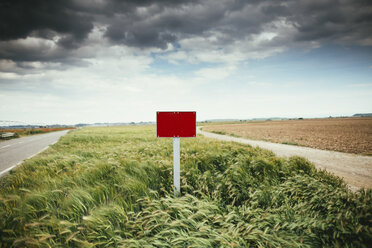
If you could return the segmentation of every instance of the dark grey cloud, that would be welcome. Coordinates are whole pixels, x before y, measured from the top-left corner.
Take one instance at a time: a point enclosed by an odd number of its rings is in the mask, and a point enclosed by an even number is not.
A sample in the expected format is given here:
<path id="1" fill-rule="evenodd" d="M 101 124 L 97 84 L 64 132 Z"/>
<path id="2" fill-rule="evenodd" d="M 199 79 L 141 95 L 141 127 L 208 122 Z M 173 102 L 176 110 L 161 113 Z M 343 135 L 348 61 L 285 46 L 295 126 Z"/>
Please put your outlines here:
<path id="1" fill-rule="evenodd" d="M 94 18 L 77 5 L 70 1 L 60 0 L 49 1 L 45 0 L 35 0 L 31 1 L 23 0 L 2 0 L 0 3 L 0 40 L 10 40 L 14 39 L 25 38 L 30 35 L 38 36 L 46 39 L 52 33 L 70 34 L 71 40 L 61 42 L 62 45 L 73 46 L 73 43 L 83 40 L 92 29 Z"/>
<path id="2" fill-rule="evenodd" d="M 180 1 L 178 5 L 170 5 L 166 2 L 154 2 L 143 9 L 132 8 L 132 12 L 110 19 L 106 36 L 113 42 L 140 47 L 154 47 L 165 48 L 169 42 L 175 42 L 183 38 L 193 36 L 205 36 L 212 32 L 217 32 L 222 34 L 221 44 L 248 37 L 261 32 L 271 23 L 281 20 L 285 20 L 287 24 L 292 25 L 297 31 L 294 37 L 288 37 L 287 42 L 334 42 L 354 44 L 362 44 L 372 38 L 372 3 L 368 1 L 311 0 L 255 1 L 202 1 L 194 2 Z"/>
<path id="3" fill-rule="evenodd" d="M 298 29 L 298 33 L 294 38 L 299 41 L 315 41 L 326 42 L 339 41 L 353 44 L 363 44 L 367 40 L 372 38 L 372 1 L 362 1 L 358 0 L 354 1 L 347 1 L 329 0 L 327 1 L 305 1 L 293 2 L 290 6 L 291 10 L 291 14 L 288 18 L 296 27 Z"/>
<path id="4" fill-rule="evenodd" d="M 278 29 L 279 35 L 269 43 L 265 43 L 264 46 L 287 45 L 299 44 L 309 42 L 316 42 L 320 44 L 337 43 L 352 45 L 372 45 L 372 6 L 371 1 L 354 0 L 345 1 L 331 0 L 253 0 L 249 1 L 239 0 L 228 0 L 224 1 L 208 0 L 179 1 L 169 0 L 93 1 L 83 0 L 0 0 L 0 59 L 7 59 L 19 62 L 24 61 L 58 61 L 67 62 L 68 58 L 81 56 L 75 50 L 92 42 L 86 39 L 96 25 L 107 27 L 104 36 L 109 43 L 139 48 L 156 48 L 165 49 L 171 43 L 176 44 L 182 39 L 196 37 L 216 37 L 216 44 L 221 47 L 239 40 L 245 40 L 268 29 L 274 30 L 280 21 L 296 30 L 290 34 Z M 30 44 L 18 41 L 28 37 L 39 38 Z M 56 45 L 51 45 L 48 40 Z"/>

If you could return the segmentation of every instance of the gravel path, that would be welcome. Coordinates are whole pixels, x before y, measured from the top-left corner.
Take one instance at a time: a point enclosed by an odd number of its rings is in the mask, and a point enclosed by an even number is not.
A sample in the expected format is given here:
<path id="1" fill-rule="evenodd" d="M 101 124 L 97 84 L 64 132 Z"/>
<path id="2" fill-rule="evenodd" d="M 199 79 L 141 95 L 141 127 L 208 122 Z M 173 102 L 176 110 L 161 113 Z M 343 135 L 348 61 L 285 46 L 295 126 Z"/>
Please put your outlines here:
<path id="1" fill-rule="evenodd" d="M 258 146 L 273 151 L 276 155 L 284 157 L 295 156 L 299 156 L 304 157 L 313 163 L 317 168 L 324 169 L 344 179 L 345 182 L 349 185 L 350 189 L 355 191 L 360 188 L 372 188 L 372 157 L 363 156 L 338 152 L 321 150 L 312 148 L 288 145 L 266 142 L 264 141 L 250 140 L 242 138 L 238 138 L 225 135 L 216 134 L 203 131 L 198 126 L 198 134 L 201 134 L 206 137 L 227 141 L 232 141 L 240 143 L 248 144 L 252 146 Z"/>

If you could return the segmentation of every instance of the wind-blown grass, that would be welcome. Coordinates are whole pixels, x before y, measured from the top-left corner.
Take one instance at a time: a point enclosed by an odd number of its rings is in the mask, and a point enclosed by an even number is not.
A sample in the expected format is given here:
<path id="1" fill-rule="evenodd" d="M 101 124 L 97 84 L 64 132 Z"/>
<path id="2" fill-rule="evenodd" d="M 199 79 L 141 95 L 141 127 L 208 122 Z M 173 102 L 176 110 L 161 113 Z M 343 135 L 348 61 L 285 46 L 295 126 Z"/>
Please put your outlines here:
<path id="1" fill-rule="evenodd" d="M 356 193 L 349 192 L 342 180 L 323 171 L 317 171 L 311 163 L 299 157 L 284 159 L 276 157 L 269 151 L 240 144 L 219 142 L 200 137 L 193 139 L 181 139 L 181 197 L 172 197 L 172 139 L 155 139 L 155 127 L 111 127 L 107 128 L 89 128 L 72 131 L 49 149 L 36 157 L 27 161 L 0 181 L 0 247 L 297 247 L 368 247 L 372 242 L 372 190 L 362 190 Z"/>

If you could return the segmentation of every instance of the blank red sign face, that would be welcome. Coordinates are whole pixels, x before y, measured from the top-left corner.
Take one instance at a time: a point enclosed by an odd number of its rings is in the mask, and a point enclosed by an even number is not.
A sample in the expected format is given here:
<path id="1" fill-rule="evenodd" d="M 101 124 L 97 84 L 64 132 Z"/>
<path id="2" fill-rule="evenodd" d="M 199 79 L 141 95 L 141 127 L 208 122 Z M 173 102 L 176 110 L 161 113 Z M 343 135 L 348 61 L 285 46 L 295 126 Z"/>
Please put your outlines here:
<path id="1" fill-rule="evenodd" d="M 196 112 L 157 112 L 157 137 L 196 137 Z"/>

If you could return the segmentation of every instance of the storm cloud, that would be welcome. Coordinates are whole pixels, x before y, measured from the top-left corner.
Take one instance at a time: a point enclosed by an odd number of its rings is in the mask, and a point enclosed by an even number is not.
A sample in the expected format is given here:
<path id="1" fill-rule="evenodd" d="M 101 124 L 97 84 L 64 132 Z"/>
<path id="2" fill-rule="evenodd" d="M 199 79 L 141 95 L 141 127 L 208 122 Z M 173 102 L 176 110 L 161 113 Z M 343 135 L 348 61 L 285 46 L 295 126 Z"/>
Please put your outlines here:
<path id="1" fill-rule="evenodd" d="M 278 1 L 274 0 L 258 1 L 229 0 L 217 1 L 213 0 L 193 1 L 150 0 L 136 1 L 113 1 L 57 0 L 53 1 L 43 0 L 30 1 L 26 0 L 1 0 L 0 5 L 0 59 L 12 61 L 16 63 L 41 61 L 43 62 L 75 63 L 80 58 L 94 56 L 95 49 L 82 49 L 99 43 L 108 46 L 114 45 L 140 49 L 157 49 L 164 51 L 172 46 L 175 50 L 184 48 L 193 49 L 226 50 L 238 49 L 244 59 L 244 53 L 250 54 L 259 53 L 269 47 L 275 51 L 280 51 L 290 46 L 308 47 L 336 43 L 338 44 L 372 46 L 372 5 L 370 1 L 306 0 L 288 0 Z M 99 38 L 90 38 L 96 29 L 101 31 Z"/>

